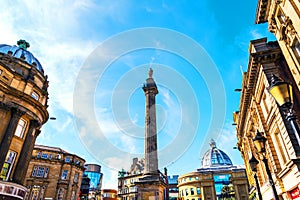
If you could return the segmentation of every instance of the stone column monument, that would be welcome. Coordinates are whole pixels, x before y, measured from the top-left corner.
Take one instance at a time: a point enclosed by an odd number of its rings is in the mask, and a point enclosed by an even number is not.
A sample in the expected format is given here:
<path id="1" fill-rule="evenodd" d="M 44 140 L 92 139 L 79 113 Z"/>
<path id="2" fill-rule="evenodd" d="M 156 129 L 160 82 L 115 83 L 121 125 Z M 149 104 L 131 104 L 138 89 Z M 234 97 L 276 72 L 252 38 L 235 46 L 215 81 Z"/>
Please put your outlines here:
<path id="1" fill-rule="evenodd" d="M 150 68 L 148 77 L 143 87 L 146 99 L 146 105 L 145 128 L 145 164 L 144 173 L 142 177 L 136 183 L 138 187 L 138 199 L 145 200 L 165 200 L 165 195 L 166 183 L 158 169 L 157 143 L 156 115 L 156 105 L 155 98 L 158 93 L 157 87 L 155 82 L 153 78 L 153 70 Z"/>

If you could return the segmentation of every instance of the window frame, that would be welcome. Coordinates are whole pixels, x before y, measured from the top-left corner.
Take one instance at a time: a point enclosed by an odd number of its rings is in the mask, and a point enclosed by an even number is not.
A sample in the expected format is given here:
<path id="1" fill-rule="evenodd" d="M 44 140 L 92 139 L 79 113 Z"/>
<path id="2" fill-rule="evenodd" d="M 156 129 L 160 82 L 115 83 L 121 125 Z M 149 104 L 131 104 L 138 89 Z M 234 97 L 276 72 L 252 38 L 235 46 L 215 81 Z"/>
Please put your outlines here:
<path id="1" fill-rule="evenodd" d="M 27 128 L 28 123 L 25 119 L 21 118 L 20 118 L 18 122 L 17 126 L 14 132 L 14 136 L 16 136 L 20 138 L 23 138 L 25 132 Z M 24 124 L 21 124 L 21 122 L 24 122 Z"/>
<path id="2" fill-rule="evenodd" d="M 63 170 L 62 174 L 61 175 L 61 179 L 63 180 L 67 180 L 68 174 L 68 170 Z"/>
<path id="3" fill-rule="evenodd" d="M 48 166 L 42 166 L 34 165 L 31 173 L 31 177 L 40 178 L 48 178 L 49 172 L 50 171 Z"/>
<path id="4" fill-rule="evenodd" d="M 0 177 L 5 179 L 2 179 L 6 181 L 9 179 L 9 178 L 15 162 L 17 156 L 17 152 L 9 150 L 6 156 L 5 161 L 2 168 L 0 172 Z M 3 174 L 3 170 L 5 170 L 5 166 L 7 166 L 7 167 L 6 170 L 7 168 L 6 174 Z"/>
<path id="5" fill-rule="evenodd" d="M 40 97 L 40 96 L 37 92 L 33 91 L 32 90 L 31 96 L 32 98 L 38 101 Z"/>

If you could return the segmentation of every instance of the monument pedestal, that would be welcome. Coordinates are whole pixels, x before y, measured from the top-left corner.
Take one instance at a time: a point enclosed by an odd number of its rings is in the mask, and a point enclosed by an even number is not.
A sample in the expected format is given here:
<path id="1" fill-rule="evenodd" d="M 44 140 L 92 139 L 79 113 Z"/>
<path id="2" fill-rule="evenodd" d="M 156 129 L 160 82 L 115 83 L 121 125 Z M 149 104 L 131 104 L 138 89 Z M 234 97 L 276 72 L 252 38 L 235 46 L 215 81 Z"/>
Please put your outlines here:
<path id="1" fill-rule="evenodd" d="M 135 182 L 138 187 L 138 199 L 141 200 L 164 200 L 165 198 L 165 194 L 166 184 L 163 178 L 157 173 L 158 174 L 154 174 L 148 173 L 150 174 L 146 174 L 141 178 L 140 178 L 138 182 Z"/>

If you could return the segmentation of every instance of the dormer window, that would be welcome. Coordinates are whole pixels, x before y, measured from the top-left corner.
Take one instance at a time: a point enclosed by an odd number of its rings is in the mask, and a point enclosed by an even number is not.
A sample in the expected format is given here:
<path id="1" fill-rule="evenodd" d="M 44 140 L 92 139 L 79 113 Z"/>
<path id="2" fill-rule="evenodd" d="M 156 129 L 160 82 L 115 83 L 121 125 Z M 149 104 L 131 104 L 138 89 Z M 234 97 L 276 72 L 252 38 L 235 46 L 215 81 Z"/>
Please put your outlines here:
<path id="1" fill-rule="evenodd" d="M 35 92 L 34 91 L 31 93 L 31 97 L 35 99 L 35 100 L 39 100 L 39 95 Z"/>

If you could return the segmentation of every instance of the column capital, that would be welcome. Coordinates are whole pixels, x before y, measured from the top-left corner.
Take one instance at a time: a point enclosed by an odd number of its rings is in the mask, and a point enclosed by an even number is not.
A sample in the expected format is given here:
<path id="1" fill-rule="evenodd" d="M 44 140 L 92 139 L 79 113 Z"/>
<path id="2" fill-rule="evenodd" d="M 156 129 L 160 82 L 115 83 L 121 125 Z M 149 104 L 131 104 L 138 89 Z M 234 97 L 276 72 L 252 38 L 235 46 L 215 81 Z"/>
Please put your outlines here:
<path id="1" fill-rule="evenodd" d="M 19 109 L 15 107 L 11 107 L 10 111 L 11 110 L 12 117 L 15 118 L 19 118 L 25 114 L 26 112 Z"/>

